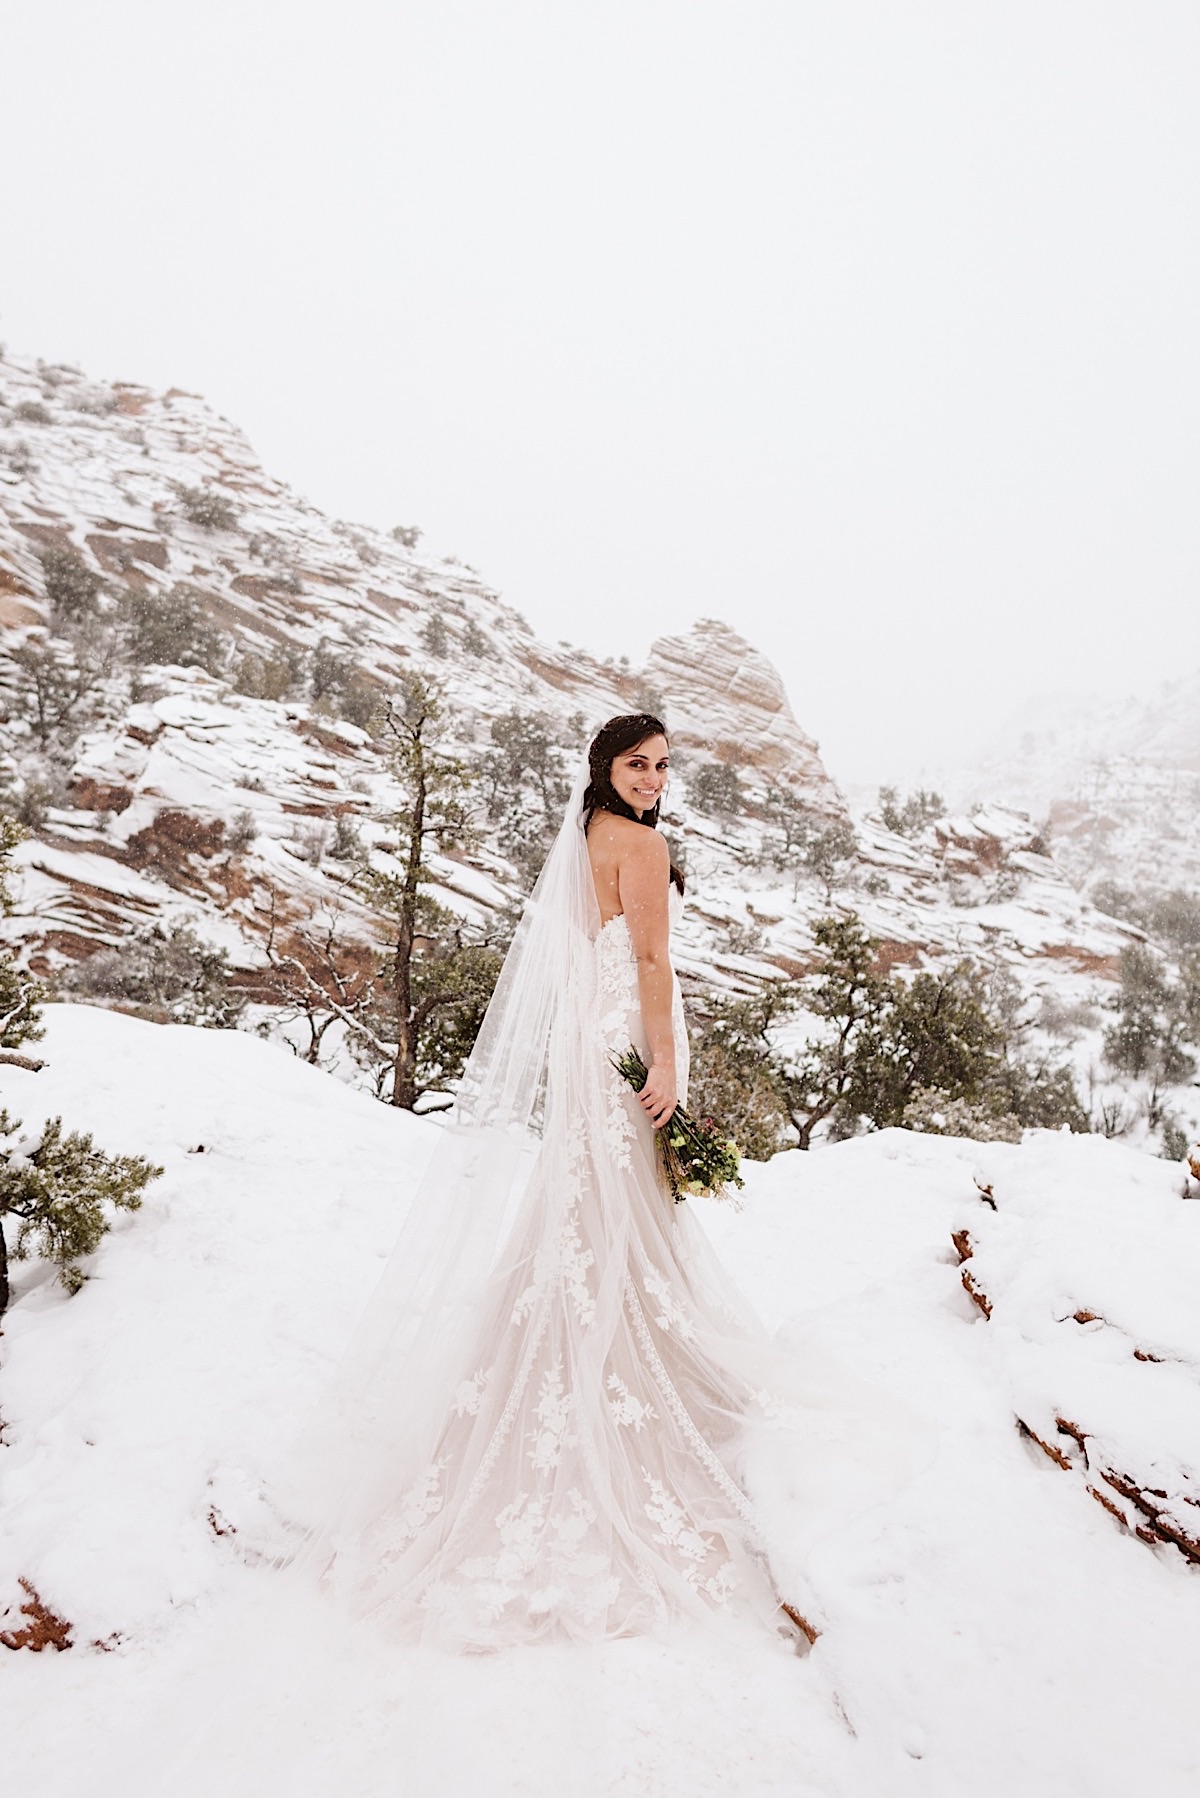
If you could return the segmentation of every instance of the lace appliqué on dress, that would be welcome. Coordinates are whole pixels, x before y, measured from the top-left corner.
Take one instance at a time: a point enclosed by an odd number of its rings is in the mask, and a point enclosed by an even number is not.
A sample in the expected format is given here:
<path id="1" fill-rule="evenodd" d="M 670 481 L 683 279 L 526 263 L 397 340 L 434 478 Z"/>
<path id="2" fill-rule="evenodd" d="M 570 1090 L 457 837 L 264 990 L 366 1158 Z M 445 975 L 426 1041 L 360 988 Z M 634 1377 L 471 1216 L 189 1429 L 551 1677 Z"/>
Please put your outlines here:
<path id="1" fill-rule="evenodd" d="M 701 1591 L 723 1607 L 738 1583 L 732 1562 L 727 1558 L 720 1562 L 709 1577 L 702 1579 L 702 1564 L 718 1552 L 715 1538 L 704 1535 L 689 1524 L 686 1513 L 660 1480 L 643 1468 L 642 1472 L 651 1496 L 643 1507 L 648 1518 L 658 1526 L 657 1541 L 669 1547 L 680 1560 L 683 1577 L 694 1590 Z"/>
<path id="2" fill-rule="evenodd" d="M 566 1290 L 580 1326 L 586 1328 L 595 1321 L 595 1299 L 588 1283 L 588 1273 L 595 1263 L 594 1252 L 584 1247 L 580 1230 L 580 1211 L 587 1151 L 582 1121 L 574 1116 L 565 1157 L 564 1181 L 567 1189 L 560 1199 L 561 1213 L 557 1226 L 547 1242 L 535 1252 L 533 1264 L 533 1279 L 518 1298 L 511 1314 L 511 1323 L 518 1327 L 531 1316 L 537 1304 L 559 1285 Z M 554 1203 L 554 1195 L 548 1195 L 548 1200 Z"/>
<path id="3" fill-rule="evenodd" d="M 574 1069 L 558 1090 L 527 1199 L 527 1223 L 496 1290 L 495 1316 L 481 1315 L 477 1342 L 449 1396 L 450 1419 L 427 1467 L 380 1519 L 374 1544 L 393 1581 L 379 1605 L 399 1619 L 421 1616 L 428 1634 L 448 1644 L 502 1644 L 539 1637 L 625 1633 L 661 1624 L 682 1608 L 698 1612 L 761 1601 L 759 1532 L 750 1502 L 708 1438 L 729 1440 L 729 1410 L 753 1402 L 724 1382 L 720 1347 L 734 1315 L 693 1266 L 675 1206 L 664 1198 L 650 1128 L 627 1084 L 607 1062 L 641 1039 L 638 973 L 626 922 L 618 917 L 602 930 L 573 980 L 572 1009 L 581 1033 L 560 1046 Z M 674 1009 L 681 1085 L 687 1076 L 686 1038 L 677 984 Z"/>
<path id="4" fill-rule="evenodd" d="M 626 1301 L 639 1347 L 670 1414 L 674 1417 L 690 1447 L 713 1481 L 756 1536 L 760 1533 L 757 1516 L 749 1500 L 696 1427 L 668 1374 L 654 1343 L 631 1277 L 626 1283 Z"/>
<path id="5" fill-rule="evenodd" d="M 612 1057 L 624 1054 L 629 1047 L 629 1018 L 639 1005 L 637 966 L 624 917 L 620 915 L 608 921 L 596 940 L 596 994 L 599 1013 L 597 1027 L 606 1063 L 603 1072 L 606 1101 L 606 1148 L 615 1166 L 627 1171 L 631 1165 L 631 1152 L 637 1132 L 629 1085 L 612 1065 Z"/>
<path id="6" fill-rule="evenodd" d="M 532 1445 L 528 1451 L 528 1459 L 537 1473 L 547 1472 L 560 1464 L 564 1447 L 576 1445 L 577 1438 L 567 1434 L 574 1397 L 564 1389 L 561 1356 L 542 1376 L 538 1402 L 534 1409 L 536 1425 L 527 1435 Z"/>
<path id="7" fill-rule="evenodd" d="M 631 1428 L 636 1434 L 649 1422 L 656 1420 L 658 1415 L 652 1404 L 636 1397 L 617 1373 L 611 1371 L 606 1382 L 607 1389 L 612 1396 L 608 1400 L 611 1413 L 619 1427 Z"/>
<path id="8" fill-rule="evenodd" d="M 422 1527 L 441 1511 L 445 1499 L 440 1487 L 447 1462 L 443 1459 L 429 1465 L 419 1480 L 410 1487 L 397 1506 L 381 1548 L 381 1562 L 385 1566 L 395 1561 L 415 1539 Z"/>
<path id="9" fill-rule="evenodd" d="M 683 1342 L 695 1340 L 696 1328 L 683 1306 L 676 1299 L 669 1283 L 664 1276 L 655 1269 L 651 1268 L 644 1273 L 644 1283 L 647 1293 L 657 1302 L 658 1312 L 654 1319 L 657 1326 L 665 1331 L 672 1332 Z"/>

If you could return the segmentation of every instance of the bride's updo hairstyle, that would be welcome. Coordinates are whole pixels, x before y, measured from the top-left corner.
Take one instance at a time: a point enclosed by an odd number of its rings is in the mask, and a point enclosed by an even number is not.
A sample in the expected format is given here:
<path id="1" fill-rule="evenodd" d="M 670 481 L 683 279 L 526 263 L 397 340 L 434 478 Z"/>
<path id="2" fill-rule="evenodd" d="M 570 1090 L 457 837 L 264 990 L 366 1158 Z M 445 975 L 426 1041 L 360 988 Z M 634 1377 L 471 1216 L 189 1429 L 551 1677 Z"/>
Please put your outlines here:
<path id="1" fill-rule="evenodd" d="M 659 821 L 660 801 L 640 815 L 621 799 L 612 786 L 611 771 L 613 760 L 654 736 L 667 737 L 666 727 L 660 719 L 649 713 L 621 714 L 607 721 L 592 740 L 588 750 L 589 780 L 583 799 L 583 821 L 586 832 L 596 811 L 606 811 L 656 829 Z M 682 894 L 684 888 L 684 876 L 672 862 L 671 878 Z"/>

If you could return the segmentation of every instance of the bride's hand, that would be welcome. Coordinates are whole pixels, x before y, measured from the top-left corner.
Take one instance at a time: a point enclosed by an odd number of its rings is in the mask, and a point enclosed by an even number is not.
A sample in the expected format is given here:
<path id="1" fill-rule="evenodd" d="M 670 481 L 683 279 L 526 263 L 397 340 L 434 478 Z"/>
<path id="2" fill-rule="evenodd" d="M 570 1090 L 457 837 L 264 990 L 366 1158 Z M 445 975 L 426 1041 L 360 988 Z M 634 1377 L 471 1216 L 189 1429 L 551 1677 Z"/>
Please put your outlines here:
<path id="1" fill-rule="evenodd" d="M 639 1101 L 649 1116 L 654 1127 L 658 1129 L 667 1123 L 677 1107 L 678 1099 L 674 1070 L 658 1064 L 652 1064 L 645 1082 L 638 1096 Z"/>

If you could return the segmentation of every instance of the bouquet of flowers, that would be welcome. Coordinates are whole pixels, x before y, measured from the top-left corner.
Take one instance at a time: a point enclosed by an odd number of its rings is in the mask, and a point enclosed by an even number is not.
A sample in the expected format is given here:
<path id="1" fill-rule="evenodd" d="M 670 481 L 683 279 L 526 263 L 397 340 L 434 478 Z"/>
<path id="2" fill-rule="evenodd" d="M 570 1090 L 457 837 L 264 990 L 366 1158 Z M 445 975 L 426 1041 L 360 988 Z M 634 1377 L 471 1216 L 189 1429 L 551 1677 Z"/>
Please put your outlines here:
<path id="1" fill-rule="evenodd" d="M 684 1108 L 678 1106 L 666 1124 L 656 1131 L 659 1156 L 673 1197 L 677 1203 L 688 1196 L 727 1197 L 745 1185 L 740 1175 L 740 1151 L 735 1141 L 723 1133 L 710 1117 L 698 1121 Z M 631 1046 L 624 1055 L 613 1058 L 612 1065 L 637 1093 L 641 1091 L 648 1076 L 648 1068 L 638 1051 Z"/>

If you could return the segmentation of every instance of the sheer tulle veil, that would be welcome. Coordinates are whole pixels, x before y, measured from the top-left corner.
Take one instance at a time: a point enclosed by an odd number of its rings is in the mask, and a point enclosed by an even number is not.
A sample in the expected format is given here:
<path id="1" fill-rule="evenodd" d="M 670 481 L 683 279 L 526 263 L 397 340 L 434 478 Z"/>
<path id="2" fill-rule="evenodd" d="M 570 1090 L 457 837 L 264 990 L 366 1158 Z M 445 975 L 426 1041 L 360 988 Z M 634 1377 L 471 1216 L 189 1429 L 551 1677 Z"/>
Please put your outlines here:
<path id="1" fill-rule="evenodd" d="M 516 1224 L 540 1141 L 573 1107 L 596 1107 L 594 1060 L 569 1006 L 574 976 L 599 928 L 600 918 L 586 845 L 583 806 L 589 773 L 586 755 L 577 771 L 560 828 L 522 914 L 451 1110 L 435 1125 L 439 1135 L 377 1287 L 323 1395 L 316 1403 L 274 1484 L 273 1501 L 304 1534 L 303 1560 L 327 1558 L 334 1570 L 353 1561 L 354 1532 L 395 1490 L 399 1468 L 415 1465 L 443 1422 L 449 1389 L 478 1323 L 476 1304 Z"/>

